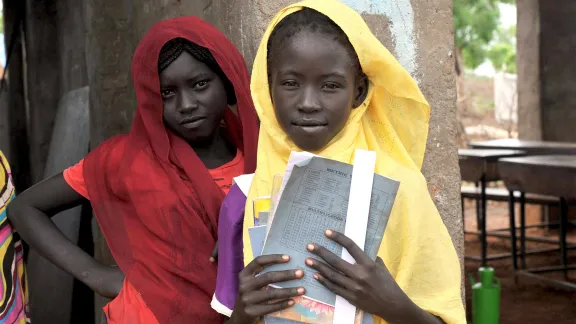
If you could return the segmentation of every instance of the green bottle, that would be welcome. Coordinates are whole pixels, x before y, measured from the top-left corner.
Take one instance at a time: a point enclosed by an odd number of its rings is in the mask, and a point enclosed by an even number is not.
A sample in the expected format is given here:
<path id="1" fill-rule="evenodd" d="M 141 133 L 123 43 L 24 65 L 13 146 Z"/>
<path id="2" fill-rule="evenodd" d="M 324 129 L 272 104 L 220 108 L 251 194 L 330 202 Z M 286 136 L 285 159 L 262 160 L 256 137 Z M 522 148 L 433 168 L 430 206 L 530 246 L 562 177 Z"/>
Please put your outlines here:
<path id="1" fill-rule="evenodd" d="M 473 324 L 498 324 L 500 316 L 500 305 L 501 287 L 499 279 L 495 277 L 493 268 L 489 267 L 480 267 L 479 272 L 480 281 L 476 282 L 472 274 L 469 276 L 472 287 L 472 304 Z"/>

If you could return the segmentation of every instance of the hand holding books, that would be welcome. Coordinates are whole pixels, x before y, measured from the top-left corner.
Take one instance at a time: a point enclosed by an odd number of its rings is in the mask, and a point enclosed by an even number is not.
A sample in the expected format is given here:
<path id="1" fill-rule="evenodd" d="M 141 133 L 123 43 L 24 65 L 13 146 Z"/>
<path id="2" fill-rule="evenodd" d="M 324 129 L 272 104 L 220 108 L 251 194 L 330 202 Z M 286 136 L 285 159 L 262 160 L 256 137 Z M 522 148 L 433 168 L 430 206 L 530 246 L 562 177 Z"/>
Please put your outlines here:
<path id="1" fill-rule="evenodd" d="M 312 258 L 306 258 L 306 265 L 318 272 L 313 277 L 331 291 L 347 300 L 353 305 L 362 310 L 385 319 L 396 318 L 396 313 L 402 310 L 404 304 L 396 302 L 404 300 L 408 303 L 410 301 L 398 285 L 380 258 L 374 261 L 348 237 L 341 233 L 334 231 L 328 230 L 324 233 L 329 239 L 346 248 L 356 261 L 356 264 L 350 264 L 324 247 L 314 243 L 308 244 L 307 249 L 325 262 Z M 394 303 L 390 304 L 391 299 Z"/>
<path id="2" fill-rule="evenodd" d="M 291 298 L 303 295 L 306 290 L 302 287 L 289 288 L 285 289 L 269 287 L 269 285 L 287 281 L 301 279 L 304 275 L 303 270 L 292 270 L 276 271 L 270 272 L 257 276 L 265 267 L 288 262 L 291 257 L 284 255 L 264 255 L 256 258 L 244 269 L 239 273 L 239 292 L 230 321 L 227 323 L 238 324 L 248 324 L 256 323 L 259 318 L 265 315 L 286 309 L 294 305 L 294 301 Z"/>

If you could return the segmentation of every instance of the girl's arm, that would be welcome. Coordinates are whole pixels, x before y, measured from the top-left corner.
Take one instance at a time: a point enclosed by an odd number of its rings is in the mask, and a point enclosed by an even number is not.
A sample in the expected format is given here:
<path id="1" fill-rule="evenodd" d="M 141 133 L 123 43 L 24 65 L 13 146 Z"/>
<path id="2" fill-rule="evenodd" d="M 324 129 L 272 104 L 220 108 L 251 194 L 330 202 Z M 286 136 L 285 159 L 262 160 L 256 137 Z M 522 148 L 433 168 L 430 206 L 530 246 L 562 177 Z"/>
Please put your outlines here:
<path id="1" fill-rule="evenodd" d="M 8 206 L 8 218 L 25 241 L 45 258 L 87 285 L 102 296 L 112 298 L 119 293 L 124 276 L 117 267 L 108 267 L 98 262 L 88 254 L 67 239 L 65 236 L 49 218 L 60 212 L 82 204 L 87 200 L 71 188 L 66 182 L 62 174 L 58 174 L 37 184 L 19 195 Z"/>

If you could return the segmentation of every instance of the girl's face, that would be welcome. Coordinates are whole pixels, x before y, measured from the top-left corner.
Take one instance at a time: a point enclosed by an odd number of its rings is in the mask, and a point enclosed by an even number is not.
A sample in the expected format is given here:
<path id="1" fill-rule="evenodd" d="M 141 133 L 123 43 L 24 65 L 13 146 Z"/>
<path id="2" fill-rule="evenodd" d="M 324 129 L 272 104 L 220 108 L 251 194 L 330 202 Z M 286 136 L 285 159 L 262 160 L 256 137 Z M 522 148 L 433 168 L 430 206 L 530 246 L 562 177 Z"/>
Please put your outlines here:
<path id="1" fill-rule="evenodd" d="M 191 55 L 184 51 L 176 60 L 160 73 L 160 89 L 163 102 L 163 117 L 166 126 L 189 143 L 201 143 L 212 139 L 220 124 L 227 109 L 227 94 L 222 81 L 208 66 L 192 57 Z"/>
<path id="2" fill-rule="evenodd" d="M 365 80 L 359 76 L 358 69 L 354 64 L 355 58 L 350 57 L 349 53 L 344 46 L 328 35 L 311 32 L 300 32 L 281 45 L 281 48 L 275 50 L 270 69 L 270 83 L 272 100 L 275 110 L 276 117 L 281 127 L 298 147 L 307 151 L 318 151 L 328 144 L 344 127 L 352 110 L 360 105 L 364 99 L 367 88 Z"/>

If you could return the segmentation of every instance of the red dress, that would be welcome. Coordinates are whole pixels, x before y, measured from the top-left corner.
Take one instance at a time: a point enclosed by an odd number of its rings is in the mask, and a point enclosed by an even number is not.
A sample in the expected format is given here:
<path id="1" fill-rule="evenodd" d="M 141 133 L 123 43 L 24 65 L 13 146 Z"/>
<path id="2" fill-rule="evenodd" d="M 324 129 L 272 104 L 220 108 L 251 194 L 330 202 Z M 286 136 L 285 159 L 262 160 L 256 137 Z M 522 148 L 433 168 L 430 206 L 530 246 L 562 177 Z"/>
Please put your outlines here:
<path id="1" fill-rule="evenodd" d="M 140 294 L 128 280 L 125 280 L 122 288 L 118 296 L 105 306 L 104 310 L 109 324 L 158 324 L 157 319 L 142 298 Z M 208 170 L 216 183 L 226 195 L 231 187 L 233 178 L 243 174 L 244 168 L 244 161 L 242 152 L 238 150 L 236 156 L 233 160 L 218 168 Z M 74 190 L 87 199 L 89 198 L 83 175 L 83 160 L 76 165 L 65 170 L 63 174 L 66 181 Z"/>

